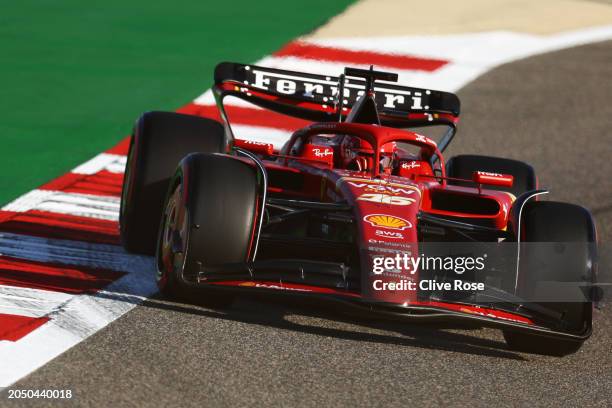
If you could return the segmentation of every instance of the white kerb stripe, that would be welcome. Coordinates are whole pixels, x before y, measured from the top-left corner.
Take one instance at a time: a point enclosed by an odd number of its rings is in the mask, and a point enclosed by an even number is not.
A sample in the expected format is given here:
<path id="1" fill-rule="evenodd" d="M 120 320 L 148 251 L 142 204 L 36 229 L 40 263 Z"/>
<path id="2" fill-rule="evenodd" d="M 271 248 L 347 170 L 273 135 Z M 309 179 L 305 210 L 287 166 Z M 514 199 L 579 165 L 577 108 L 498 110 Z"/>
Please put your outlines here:
<path id="1" fill-rule="evenodd" d="M 73 173 L 91 175 L 95 174 L 101 171 L 106 170 L 112 173 L 123 173 L 126 164 L 127 156 L 103 153 L 98 155 L 86 162 L 80 165 L 71 171 Z"/>
<path id="2" fill-rule="evenodd" d="M 116 221 L 118 220 L 120 204 L 120 198 L 116 197 L 91 195 L 90 194 L 68 193 L 59 191 L 37 190 L 29 192 L 3 207 L 2 210 L 8 211 L 21 212 L 32 210 L 37 210 L 86 217 Z"/>

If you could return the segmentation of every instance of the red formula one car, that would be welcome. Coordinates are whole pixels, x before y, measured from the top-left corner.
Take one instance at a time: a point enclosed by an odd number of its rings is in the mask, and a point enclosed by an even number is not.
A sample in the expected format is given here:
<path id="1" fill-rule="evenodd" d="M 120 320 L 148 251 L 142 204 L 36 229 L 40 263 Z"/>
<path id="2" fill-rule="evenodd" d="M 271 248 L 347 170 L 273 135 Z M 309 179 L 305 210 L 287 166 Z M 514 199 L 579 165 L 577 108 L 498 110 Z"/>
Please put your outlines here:
<path id="1" fill-rule="evenodd" d="M 591 214 L 581 206 L 541 200 L 533 167 L 519 161 L 476 155 L 458 155 L 445 162 L 442 153 L 454 136 L 460 111 L 459 99 L 451 93 L 396 85 L 397 74 L 349 68 L 339 78 L 224 62 L 216 67 L 213 91 L 223 123 L 200 117 L 167 112 L 147 112 L 137 121 L 130 146 L 122 197 L 120 220 L 122 242 L 128 251 L 156 255 L 160 291 L 173 296 L 197 296 L 212 305 L 226 305 L 240 291 L 317 296 L 342 303 L 350 311 L 409 321 L 454 321 L 501 328 L 511 349 L 561 355 L 576 351 L 591 333 L 592 289 L 595 278 L 596 234 Z M 236 138 L 223 102 L 228 95 L 256 105 L 272 117 L 280 113 L 314 122 L 295 131 L 282 147 L 259 141 Z M 436 137 L 428 131 L 443 129 Z"/>

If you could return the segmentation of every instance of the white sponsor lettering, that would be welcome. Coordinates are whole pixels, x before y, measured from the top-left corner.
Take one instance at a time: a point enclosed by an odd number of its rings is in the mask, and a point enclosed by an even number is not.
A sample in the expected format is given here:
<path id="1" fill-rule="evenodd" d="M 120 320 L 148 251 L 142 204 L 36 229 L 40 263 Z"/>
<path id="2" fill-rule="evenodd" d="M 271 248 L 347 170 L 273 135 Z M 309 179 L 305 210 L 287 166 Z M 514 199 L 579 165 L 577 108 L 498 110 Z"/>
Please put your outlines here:
<path id="1" fill-rule="evenodd" d="M 282 79 L 281 79 L 277 81 L 277 92 L 284 94 L 294 94 L 296 90 L 296 83 L 293 81 Z"/>
<path id="2" fill-rule="evenodd" d="M 504 175 L 497 173 L 481 171 L 477 171 L 478 174 L 481 175 L 491 177 L 504 177 Z"/>
<path id="3" fill-rule="evenodd" d="M 327 149 L 313 148 L 313 154 L 317 157 L 322 157 L 333 156 L 333 150 L 331 149 Z"/>
<path id="4" fill-rule="evenodd" d="M 268 86 L 266 86 L 270 84 L 270 79 L 265 77 L 265 73 L 261 71 L 255 70 L 253 72 L 255 76 L 255 81 L 253 85 L 253 86 L 264 90 L 268 90 Z"/>
<path id="5" fill-rule="evenodd" d="M 255 286 L 257 288 L 262 288 L 280 290 L 298 291 L 303 292 L 311 292 L 311 290 L 307 289 L 291 287 L 286 286 L 282 286 L 271 284 L 256 283 Z"/>
<path id="6" fill-rule="evenodd" d="M 404 235 L 402 233 L 395 231 L 375 230 L 375 235 L 386 238 L 397 239 L 404 239 Z"/>
<path id="7" fill-rule="evenodd" d="M 268 145 L 268 143 L 260 142 L 261 141 L 245 140 L 247 139 L 243 140 L 241 139 L 240 141 L 245 144 L 250 145 L 260 146 L 264 146 Z"/>
<path id="8" fill-rule="evenodd" d="M 251 70 L 254 77 L 251 86 L 268 91 L 272 81 L 276 82 L 273 86 L 278 93 L 289 95 L 293 95 L 299 92 L 303 92 L 303 96 L 312 98 L 316 95 L 327 97 L 338 97 L 338 88 L 337 83 L 327 80 L 320 80 L 313 78 L 307 78 L 291 75 L 269 72 L 258 70 Z M 375 93 L 383 95 L 385 108 L 398 108 L 398 105 L 404 105 L 408 103 L 406 96 L 411 98 L 410 110 L 423 110 L 422 101 L 422 93 L 416 91 L 413 96 L 410 91 L 398 89 L 398 90 L 386 88 L 375 87 Z M 363 85 L 345 83 L 342 97 L 348 101 L 354 97 L 354 101 L 365 94 Z M 243 92 L 247 92 L 247 88 L 244 88 Z"/>
<path id="9" fill-rule="evenodd" d="M 421 99 L 422 94 L 419 92 L 415 92 L 414 96 L 412 96 L 412 100 L 413 104 L 412 103 L 411 109 L 413 109 L 418 110 L 423 109 L 422 104 L 422 97 Z"/>
<path id="10" fill-rule="evenodd" d="M 396 187 L 394 187 L 387 185 L 364 183 L 349 182 L 347 183 L 357 188 L 363 188 L 370 191 L 382 192 L 386 192 L 394 194 L 402 194 L 409 195 L 414 194 L 415 190 Z"/>
<path id="11" fill-rule="evenodd" d="M 314 96 L 314 94 L 324 94 L 323 85 L 319 84 L 306 83 L 304 84 L 305 88 L 305 94 L 309 96 Z"/>
<path id="12" fill-rule="evenodd" d="M 431 139 L 422 135 L 418 135 L 417 133 L 416 137 L 416 141 L 429 144 L 436 146 L 438 145 Z"/>
<path id="13" fill-rule="evenodd" d="M 402 163 L 401 167 L 403 168 L 401 169 L 411 169 L 420 168 L 421 164 L 416 161 L 412 161 L 408 163 L 406 162 Z"/>
<path id="14" fill-rule="evenodd" d="M 394 108 L 396 107 L 396 103 L 404 103 L 405 99 L 403 95 L 402 95 L 385 94 L 385 102 L 384 107 L 390 108 Z"/>
<path id="15" fill-rule="evenodd" d="M 384 194 L 365 193 L 360 196 L 357 200 L 379 203 L 394 205 L 405 206 L 409 205 L 415 202 L 416 200 L 412 198 L 405 197 L 401 197 Z"/>

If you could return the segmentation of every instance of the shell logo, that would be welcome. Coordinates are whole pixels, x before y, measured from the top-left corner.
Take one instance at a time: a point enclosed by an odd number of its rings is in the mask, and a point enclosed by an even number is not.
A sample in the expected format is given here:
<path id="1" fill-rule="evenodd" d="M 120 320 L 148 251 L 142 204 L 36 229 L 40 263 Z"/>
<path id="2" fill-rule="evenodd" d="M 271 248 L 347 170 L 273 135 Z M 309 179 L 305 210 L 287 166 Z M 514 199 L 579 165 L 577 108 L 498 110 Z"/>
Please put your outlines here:
<path id="1" fill-rule="evenodd" d="M 371 225 L 375 227 L 385 228 L 399 230 L 403 230 L 412 227 L 412 224 L 408 221 L 402 218 L 384 214 L 371 214 L 364 217 L 363 219 Z"/>

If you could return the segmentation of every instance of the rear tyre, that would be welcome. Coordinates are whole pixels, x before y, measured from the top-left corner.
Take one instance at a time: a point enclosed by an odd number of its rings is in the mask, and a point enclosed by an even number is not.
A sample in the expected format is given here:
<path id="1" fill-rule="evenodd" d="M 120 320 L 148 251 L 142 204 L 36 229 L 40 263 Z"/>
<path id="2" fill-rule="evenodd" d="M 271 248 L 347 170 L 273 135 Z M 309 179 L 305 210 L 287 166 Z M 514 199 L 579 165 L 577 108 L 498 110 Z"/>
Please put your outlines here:
<path id="1" fill-rule="evenodd" d="M 537 183 L 535 172 L 533 168 L 529 164 L 519 161 L 510 159 L 476 155 L 459 155 L 451 158 L 446 165 L 446 171 L 448 177 L 458 178 L 472 180 L 473 172 L 478 171 L 494 172 L 512 175 L 515 179 L 511 188 L 496 186 L 486 186 L 487 189 L 507 191 L 517 197 L 526 192 L 536 189 Z M 467 185 L 472 185 L 472 183 L 468 183 L 450 180 L 448 184 Z"/>
<path id="2" fill-rule="evenodd" d="M 198 273 L 207 267 L 230 263 L 246 262 L 250 257 L 254 240 L 259 195 L 257 173 L 253 167 L 231 156 L 204 154 L 191 154 L 182 160 L 171 184 L 163 214 L 157 246 L 157 283 L 163 294 L 186 301 L 202 303 L 214 307 L 224 307 L 232 304 L 232 295 L 226 291 L 197 288 L 185 282 L 195 282 Z"/>
<path id="3" fill-rule="evenodd" d="M 149 112 L 142 115 L 136 123 L 130 145 L 123 186 L 120 213 L 120 234 L 122 243 L 126 251 L 151 255 L 155 254 L 157 235 L 165 198 L 170 180 L 176 169 L 178 162 L 189 153 L 196 152 L 214 153 L 224 151 L 224 128 L 219 122 L 204 118 L 170 112 Z"/>
<path id="4" fill-rule="evenodd" d="M 590 213 L 582 207 L 566 203 L 533 201 L 525 204 L 522 211 L 521 242 L 559 243 L 559 245 L 544 245 L 536 249 L 528 245 L 522 249 L 520 261 L 518 295 L 523 298 L 538 300 L 542 298 L 538 286 L 547 282 L 561 282 L 592 283 L 594 279 L 594 257 L 595 227 Z M 504 336 L 510 349 L 540 354 L 562 356 L 576 352 L 582 346 L 583 341 L 567 340 L 509 331 L 504 331 Z M 592 302 L 568 298 L 565 302 L 539 302 L 543 307 L 556 312 L 561 316 L 561 323 L 558 328 L 581 336 L 591 330 Z M 544 290 L 549 294 L 556 290 L 548 283 Z M 576 290 L 576 285 L 570 285 Z"/>

